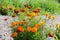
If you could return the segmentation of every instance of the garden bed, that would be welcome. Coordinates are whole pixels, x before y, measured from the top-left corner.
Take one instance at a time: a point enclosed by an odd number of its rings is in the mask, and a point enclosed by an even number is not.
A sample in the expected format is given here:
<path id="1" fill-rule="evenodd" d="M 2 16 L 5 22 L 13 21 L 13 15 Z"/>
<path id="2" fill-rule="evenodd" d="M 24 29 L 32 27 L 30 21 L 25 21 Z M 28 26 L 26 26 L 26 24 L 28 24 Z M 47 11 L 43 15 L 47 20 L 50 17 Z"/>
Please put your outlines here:
<path id="1" fill-rule="evenodd" d="M 18 21 L 18 18 L 13 18 L 10 16 L 0 16 L 0 31 L 1 29 L 0 34 L 0 40 L 5 40 L 3 39 L 8 40 L 12 40 L 14 39 L 10 36 L 12 33 L 12 28 L 10 28 L 11 23 L 14 21 Z M 50 26 L 48 26 L 52 24 L 53 27 L 51 29 L 53 32 L 56 31 L 56 22 L 59 22 L 60 24 L 60 16 L 55 15 L 56 17 L 56 19 L 52 20 L 53 19 L 49 19 L 46 23 L 45 28 L 50 28 Z M 55 40 L 54 37 L 47 37 L 47 39 L 45 40 Z M 45 19 L 46 17 L 47 16 L 42 16 L 42 19 Z M 7 19 L 7 20 L 6 21 L 6 19 Z"/>

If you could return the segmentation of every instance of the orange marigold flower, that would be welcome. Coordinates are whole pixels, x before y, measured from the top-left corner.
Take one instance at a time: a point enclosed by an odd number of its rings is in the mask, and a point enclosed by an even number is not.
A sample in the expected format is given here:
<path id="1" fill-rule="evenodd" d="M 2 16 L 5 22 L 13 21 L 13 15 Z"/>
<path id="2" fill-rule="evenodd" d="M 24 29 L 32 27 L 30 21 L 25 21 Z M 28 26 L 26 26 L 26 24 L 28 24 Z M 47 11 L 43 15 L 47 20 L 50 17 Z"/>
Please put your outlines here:
<path id="1" fill-rule="evenodd" d="M 18 23 L 20 24 L 27 24 L 27 22 L 23 20 L 20 22 Z"/>
<path id="2" fill-rule="evenodd" d="M 10 36 L 13 37 L 17 37 L 18 33 L 16 32 L 15 32 Z"/>
<path id="3" fill-rule="evenodd" d="M 18 32 L 24 32 L 24 28 L 22 26 L 18 26 L 17 29 Z"/>
<path id="4" fill-rule="evenodd" d="M 10 27 L 12 28 L 16 25 L 20 23 L 18 22 L 12 22 Z"/>
<path id="5" fill-rule="evenodd" d="M 24 24 L 21 22 L 19 22 L 19 24 Z"/>
<path id="6" fill-rule="evenodd" d="M 31 31 L 31 27 L 27 27 L 27 31 L 30 32 Z"/>
<path id="7" fill-rule="evenodd" d="M 38 28 L 40 27 L 40 24 L 36 24 L 35 27 Z"/>
<path id="8" fill-rule="evenodd" d="M 14 26 L 15 25 L 10 25 L 10 28 L 13 28 Z"/>
<path id="9" fill-rule="evenodd" d="M 35 32 L 33 33 L 37 32 L 37 28 L 35 26 L 33 29 L 32 27 L 32 32 Z"/>
<path id="10" fill-rule="evenodd" d="M 14 21 L 15 25 L 19 24 L 20 23 L 16 21 L 15 23 Z"/>
<path id="11" fill-rule="evenodd" d="M 12 24 L 10 24 L 15 26 L 17 23 L 16 22 L 12 22 Z"/>

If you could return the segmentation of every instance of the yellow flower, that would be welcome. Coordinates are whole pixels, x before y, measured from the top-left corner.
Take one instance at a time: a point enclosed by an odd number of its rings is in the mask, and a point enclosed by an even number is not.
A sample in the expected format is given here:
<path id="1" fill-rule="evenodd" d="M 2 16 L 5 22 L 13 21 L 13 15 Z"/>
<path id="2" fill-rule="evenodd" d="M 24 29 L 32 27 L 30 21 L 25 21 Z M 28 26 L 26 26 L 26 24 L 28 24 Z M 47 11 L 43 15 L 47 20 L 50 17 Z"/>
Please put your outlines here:
<path id="1" fill-rule="evenodd" d="M 58 28 L 60 28 L 60 25 L 55 26 Z"/>
<path id="2" fill-rule="evenodd" d="M 13 16 L 15 19 L 16 15 L 17 14 L 12 14 L 12 18 Z"/>
<path id="3" fill-rule="evenodd" d="M 60 24 L 58 23 L 56 23 L 56 27 L 59 28 L 60 28 Z"/>
<path id="4" fill-rule="evenodd" d="M 6 5 L 8 9 L 11 8 L 12 8 L 14 11 L 15 7 L 9 4 Z"/>
<path id="5" fill-rule="evenodd" d="M 1 7 L 4 9 L 7 7 L 3 6 Z"/>
<path id="6" fill-rule="evenodd" d="M 33 12 L 32 11 L 31 16 L 35 17 L 36 15 L 37 14 Z"/>
<path id="7" fill-rule="evenodd" d="M 40 22 L 40 25 L 44 25 L 46 23 L 44 22 Z"/>
<path id="8" fill-rule="evenodd" d="M 18 33 L 16 32 L 15 32 L 10 36 L 13 37 L 17 37 Z"/>
<path id="9" fill-rule="evenodd" d="M 47 16 L 49 16 L 49 13 L 47 12 L 44 14 Z"/>
<path id="10" fill-rule="evenodd" d="M 52 16 L 52 19 L 55 19 L 56 17 L 57 16 Z"/>
<path id="11" fill-rule="evenodd" d="M 26 17 L 29 19 L 31 19 L 31 17 L 29 16 Z"/>
<path id="12" fill-rule="evenodd" d="M 51 15 L 49 15 L 48 17 L 50 20 L 51 16 Z"/>

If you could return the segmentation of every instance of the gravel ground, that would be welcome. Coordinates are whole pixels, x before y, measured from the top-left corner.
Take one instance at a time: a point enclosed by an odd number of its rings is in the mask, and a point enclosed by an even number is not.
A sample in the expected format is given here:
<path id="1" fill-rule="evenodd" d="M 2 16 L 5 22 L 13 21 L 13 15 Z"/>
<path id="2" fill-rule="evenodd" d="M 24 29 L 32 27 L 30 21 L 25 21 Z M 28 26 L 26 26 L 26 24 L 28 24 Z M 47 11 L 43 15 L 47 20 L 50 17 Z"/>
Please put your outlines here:
<path id="1" fill-rule="evenodd" d="M 15 17 L 15 19 L 11 17 L 5 16 L 0 16 L 0 40 L 12 40 L 14 39 L 10 37 L 10 36 L 12 32 L 11 30 L 13 29 L 9 28 L 10 25 L 13 20 L 17 20 Z M 4 19 L 6 18 L 8 18 L 6 22 Z"/>
<path id="2" fill-rule="evenodd" d="M 13 20 L 17 21 L 16 17 L 15 19 L 11 17 L 7 16 L 0 16 L 0 40 L 12 40 L 14 39 L 10 37 L 10 36 L 12 32 L 11 30 L 13 29 L 9 28 L 10 25 L 12 21 L 15 21 Z M 56 22 L 59 22 L 60 24 L 60 16 L 56 16 L 56 19 L 54 20 L 50 19 L 47 23 L 47 27 L 49 24 L 53 24 L 52 30 L 54 28 L 55 31 L 56 29 L 56 24 L 55 26 Z M 49 37 L 48 36 L 46 40 L 54 40 L 54 38 Z M 6 21 L 3 19 L 8 18 L 8 20 Z M 45 18 L 45 17 L 44 16 L 44 18 Z"/>

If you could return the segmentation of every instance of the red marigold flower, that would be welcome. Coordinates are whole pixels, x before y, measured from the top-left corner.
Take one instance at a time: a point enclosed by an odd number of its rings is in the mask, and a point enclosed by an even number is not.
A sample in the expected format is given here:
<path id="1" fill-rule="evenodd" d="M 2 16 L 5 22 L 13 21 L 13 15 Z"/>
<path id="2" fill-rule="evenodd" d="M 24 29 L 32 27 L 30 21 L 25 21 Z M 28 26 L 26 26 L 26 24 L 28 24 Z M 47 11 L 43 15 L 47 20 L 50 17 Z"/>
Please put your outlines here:
<path id="1" fill-rule="evenodd" d="M 51 37 L 53 37 L 53 33 L 51 33 L 47 34 Z"/>
<path id="2" fill-rule="evenodd" d="M 29 9 L 33 8 L 31 6 L 27 6 L 28 10 Z"/>
<path id="3" fill-rule="evenodd" d="M 40 11 L 40 9 L 36 9 L 32 11 L 35 13 L 39 13 Z"/>
<path id="4" fill-rule="evenodd" d="M 23 5 L 26 7 L 29 5 L 25 4 Z"/>
<path id="5" fill-rule="evenodd" d="M 15 13 L 19 13 L 19 10 L 14 10 Z"/>

